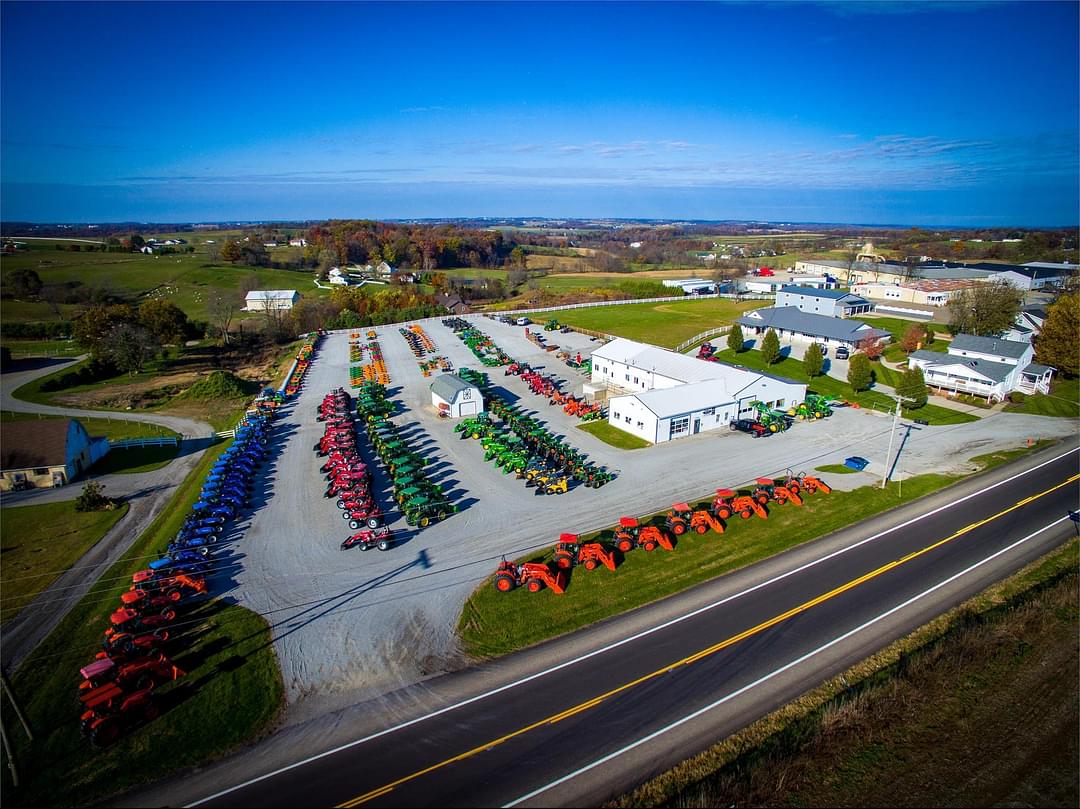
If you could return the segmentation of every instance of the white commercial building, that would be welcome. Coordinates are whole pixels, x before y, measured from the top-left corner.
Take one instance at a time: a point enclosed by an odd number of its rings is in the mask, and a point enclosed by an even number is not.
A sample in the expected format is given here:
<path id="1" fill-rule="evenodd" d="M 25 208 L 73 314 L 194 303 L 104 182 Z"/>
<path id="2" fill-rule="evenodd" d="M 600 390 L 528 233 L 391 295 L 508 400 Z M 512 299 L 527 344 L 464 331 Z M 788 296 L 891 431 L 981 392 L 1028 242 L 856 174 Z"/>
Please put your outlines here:
<path id="1" fill-rule="evenodd" d="M 484 409 L 483 399 L 479 388 L 465 381 L 457 375 L 451 374 L 443 374 L 435 379 L 430 386 L 433 406 L 438 410 L 446 413 L 451 418 L 474 416 Z"/>
<path id="2" fill-rule="evenodd" d="M 704 279 L 696 278 L 689 279 L 663 279 L 662 284 L 666 287 L 676 289 L 680 289 L 686 294 L 711 294 L 716 292 L 716 282 Z"/>
<path id="3" fill-rule="evenodd" d="M 764 373 L 699 359 L 650 345 L 619 338 L 592 353 L 592 385 L 608 389 L 608 423 L 652 443 L 659 443 L 696 433 L 725 428 L 735 419 L 755 417 L 754 402 L 762 402 L 772 408 L 787 408 L 805 399 L 806 385 Z"/>
<path id="4" fill-rule="evenodd" d="M 247 293 L 245 300 L 245 310 L 250 311 L 264 311 L 270 309 L 291 309 L 298 301 L 300 297 L 296 290 L 255 290 Z"/>

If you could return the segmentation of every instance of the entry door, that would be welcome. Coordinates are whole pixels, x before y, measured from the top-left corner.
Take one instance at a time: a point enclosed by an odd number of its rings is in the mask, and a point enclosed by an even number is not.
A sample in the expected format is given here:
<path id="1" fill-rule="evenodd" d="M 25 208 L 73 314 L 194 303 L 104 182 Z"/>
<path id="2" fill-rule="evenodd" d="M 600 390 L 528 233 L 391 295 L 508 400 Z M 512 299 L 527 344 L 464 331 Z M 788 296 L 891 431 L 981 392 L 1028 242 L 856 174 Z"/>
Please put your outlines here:
<path id="1" fill-rule="evenodd" d="M 698 434 L 700 431 L 700 418 L 695 417 L 693 423 L 693 434 Z"/>

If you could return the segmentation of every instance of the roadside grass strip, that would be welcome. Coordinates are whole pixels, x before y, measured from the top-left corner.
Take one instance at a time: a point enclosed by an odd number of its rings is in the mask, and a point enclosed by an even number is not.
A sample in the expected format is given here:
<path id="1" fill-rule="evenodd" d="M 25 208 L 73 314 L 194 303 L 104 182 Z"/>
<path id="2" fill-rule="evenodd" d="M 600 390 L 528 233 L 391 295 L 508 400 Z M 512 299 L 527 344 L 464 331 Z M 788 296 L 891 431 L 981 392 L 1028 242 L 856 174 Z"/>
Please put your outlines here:
<path id="1" fill-rule="evenodd" d="M 929 473 L 904 480 L 902 486 L 892 480 L 886 489 L 868 485 L 849 492 L 816 493 L 802 496 L 803 505 L 768 503 L 768 519 L 730 517 L 723 534 L 688 532 L 678 537 L 675 552 L 638 550 L 618 555 L 616 571 L 573 569 L 564 594 L 526 592 L 524 587 L 509 593 L 497 591 L 489 578 L 468 599 L 459 618 L 458 632 L 468 652 L 478 657 L 492 657 L 515 651 L 666 597 L 934 492 L 965 477 Z M 971 460 L 984 470 L 1006 462 L 1040 446 L 982 456 Z M 580 543 L 599 542 L 611 548 L 616 527 L 579 535 Z M 549 563 L 554 559 L 551 547 L 518 560 L 527 563 Z M 640 523 L 662 526 L 666 510 L 640 517 Z M 692 508 L 706 507 L 710 501 L 689 502 Z M 552 529 L 551 545 L 558 540 L 558 527 Z"/>

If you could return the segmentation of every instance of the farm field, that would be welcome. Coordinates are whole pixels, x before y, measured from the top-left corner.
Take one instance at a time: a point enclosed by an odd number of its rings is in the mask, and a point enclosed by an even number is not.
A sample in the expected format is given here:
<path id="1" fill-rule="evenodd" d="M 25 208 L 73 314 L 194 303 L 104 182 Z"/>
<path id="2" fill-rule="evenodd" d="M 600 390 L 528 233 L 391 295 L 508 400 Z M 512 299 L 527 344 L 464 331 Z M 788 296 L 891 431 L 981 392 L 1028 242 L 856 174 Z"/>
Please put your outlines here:
<path id="1" fill-rule="evenodd" d="M 618 305 L 553 312 L 551 316 L 573 326 L 599 331 L 672 349 L 683 341 L 710 328 L 729 324 L 745 311 L 767 305 L 767 301 L 738 301 L 711 298 L 706 300 Z"/>
<path id="2" fill-rule="evenodd" d="M 0 276 L 21 268 L 33 269 L 45 284 L 78 282 L 89 287 L 103 287 L 136 304 L 144 300 L 161 297 L 176 304 L 195 320 L 208 320 L 207 303 L 209 294 L 215 289 L 238 295 L 243 279 L 255 277 L 264 289 L 295 289 L 305 296 L 326 296 L 330 291 L 316 287 L 310 270 L 297 271 L 207 263 L 207 256 L 198 254 L 152 255 L 117 253 L 78 253 L 56 250 L 35 249 L 27 252 L 0 257 Z M 52 320 L 58 317 L 49 303 L 34 301 L 4 301 L 1 308 L 4 319 L 14 321 Z M 70 304 L 60 304 L 60 318 L 68 319 L 82 307 Z M 237 313 L 240 319 L 258 317 L 258 313 Z"/>
<path id="3" fill-rule="evenodd" d="M 0 623 L 6 623 L 39 593 L 45 589 L 101 539 L 128 511 L 127 503 L 112 511 L 77 512 L 73 500 L 61 502 L 4 508 L 0 512 L 3 528 L 0 550 L 3 555 L 3 572 L 0 578 L 3 594 L 0 611 Z"/>

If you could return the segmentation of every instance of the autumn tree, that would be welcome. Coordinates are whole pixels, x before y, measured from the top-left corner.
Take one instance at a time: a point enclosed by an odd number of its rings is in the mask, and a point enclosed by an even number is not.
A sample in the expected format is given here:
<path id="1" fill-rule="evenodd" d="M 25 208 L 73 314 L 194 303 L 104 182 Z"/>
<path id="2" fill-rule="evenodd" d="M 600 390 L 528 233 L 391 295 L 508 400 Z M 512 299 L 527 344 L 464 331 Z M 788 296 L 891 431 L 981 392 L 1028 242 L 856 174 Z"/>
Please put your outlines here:
<path id="1" fill-rule="evenodd" d="M 849 384 L 855 393 L 868 389 L 872 381 L 872 372 L 869 360 L 865 354 L 857 353 L 851 356 L 849 363 L 847 378 Z"/>
<path id="2" fill-rule="evenodd" d="M 221 249 L 221 258 L 233 264 L 240 260 L 242 253 L 239 243 L 231 239 L 225 242 Z"/>
<path id="3" fill-rule="evenodd" d="M 900 341 L 900 347 L 906 353 L 910 353 L 920 348 L 925 339 L 925 327 L 919 323 L 912 323 L 905 331 Z"/>
<path id="4" fill-rule="evenodd" d="M 950 329 L 953 334 L 965 333 L 980 336 L 994 336 L 1008 330 L 1015 322 L 1021 308 L 1023 297 L 1023 292 L 1006 281 L 1002 280 L 971 287 L 960 291 L 947 302 L 951 322 Z"/>
<path id="5" fill-rule="evenodd" d="M 809 345 L 804 353 L 803 362 L 803 368 L 808 378 L 811 379 L 821 374 L 824 364 L 824 355 L 821 346 L 815 342 Z"/>
<path id="6" fill-rule="evenodd" d="M 1074 377 L 1080 373 L 1080 310 L 1080 293 L 1072 292 L 1062 296 L 1048 308 L 1046 320 L 1040 333 L 1035 342 L 1037 362 L 1057 369 L 1059 373 Z"/>
<path id="7" fill-rule="evenodd" d="M 762 357 L 767 365 L 772 365 L 780 359 L 780 345 L 778 337 L 774 329 L 770 328 L 766 333 L 762 341 L 761 350 Z"/>
<path id="8" fill-rule="evenodd" d="M 115 324 L 108 333 L 106 352 L 107 359 L 120 370 L 133 375 L 141 371 L 146 361 L 154 357 L 159 347 L 149 330 L 132 321 L 123 321 Z"/>
<path id="9" fill-rule="evenodd" d="M 736 323 L 732 327 L 727 336 L 727 345 L 728 349 L 737 354 L 742 352 L 745 347 L 745 339 L 740 324 Z"/>
<path id="10" fill-rule="evenodd" d="M 186 313 L 170 301 L 157 299 L 144 302 L 138 309 L 138 320 L 141 325 L 146 328 L 157 342 L 164 345 L 181 344 L 186 336 L 189 326 L 189 322 Z"/>
<path id="11" fill-rule="evenodd" d="M 870 360 L 875 360 L 879 359 L 884 349 L 883 345 L 880 339 L 872 335 L 868 335 L 857 342 L 856 349 L 864 354 Z"/>
<path id="12" fill-rule="evenodd" d="M 17 268 L 6 274 L 3 279 L 4 290 L 14 298 L 23 300 L 36 297 L 42 291 L 43 283 L 35 270 L 27 268 Z"/>
<path id="13" fill-rule="evenodd" d="M 235 294 L 231 294 L 215 286 L 207 297 L 207 311 L 213 325 L 220 335 L 224 345 L 229 345 L 230 341 L 229 327 L 240 305 Z"/>
<path id="14" fill-rule="evenodd" d="M 88 308 L 73 324 L 73 337 L 79 345 L 88 351 L 92 358 L 100 360 L 111 360 L 109 342 L 112 338 L 114 328 L 123 323 L 132 324 L 137 321 L 136 313 L 130 306 L 124 304 L 108 306 L 100 305 Z"/>

